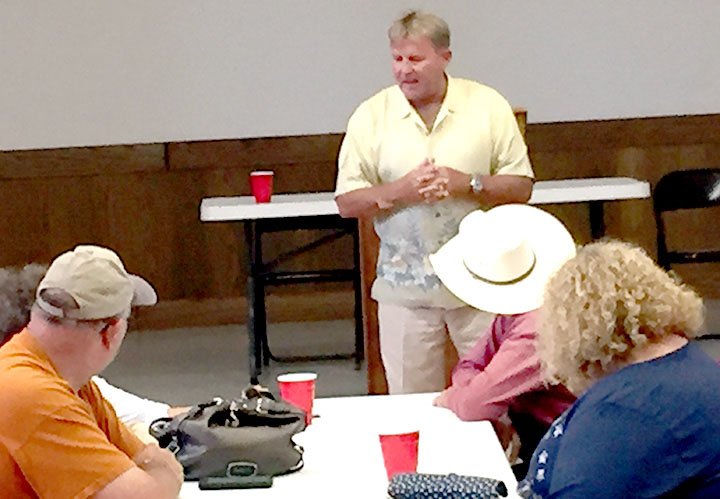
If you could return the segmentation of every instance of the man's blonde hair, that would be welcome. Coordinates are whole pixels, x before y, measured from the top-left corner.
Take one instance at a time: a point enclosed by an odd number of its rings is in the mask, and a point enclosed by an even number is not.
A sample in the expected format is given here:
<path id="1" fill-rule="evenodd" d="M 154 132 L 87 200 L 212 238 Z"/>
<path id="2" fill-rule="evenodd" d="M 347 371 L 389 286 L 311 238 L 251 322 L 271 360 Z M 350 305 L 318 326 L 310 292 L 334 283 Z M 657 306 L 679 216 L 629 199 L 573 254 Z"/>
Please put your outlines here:
<path id="1" fill-rule="evenodd" d="M 577 394 L 599 378 L 610 373 L 628 359 L 634 349 L 674 334 L 693 339 L 698 333 L 704 321 L 704 304 L 698 294 L 659 267 L 641 248 L 621 241 L 605 240 L 586 245 L 551 278 L 546 286 L 544 303 L 541 308 L 537 339 L 538 352 L 546 375 L 550 381 L 563 383 Z"/>
<path id="2" fill-rule="evenodd" d="M 409 10 L 393 22 L 388 30 L 388 37 L 391 42 L 401 39 L 416 36 L 428 37 L 436 49 L 448 49 L 450 46 L 450 33 L 448 25 L 443 19 L 436 15 L 417 10 Z"/>

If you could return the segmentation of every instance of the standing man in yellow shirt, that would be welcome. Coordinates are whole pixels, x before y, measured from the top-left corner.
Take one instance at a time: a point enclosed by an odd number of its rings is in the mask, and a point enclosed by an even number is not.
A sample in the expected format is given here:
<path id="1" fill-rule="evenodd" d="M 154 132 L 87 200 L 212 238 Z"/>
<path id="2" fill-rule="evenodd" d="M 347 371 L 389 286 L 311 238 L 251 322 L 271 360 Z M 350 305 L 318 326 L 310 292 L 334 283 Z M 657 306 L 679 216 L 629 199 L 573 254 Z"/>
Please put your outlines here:
<path id="1" fill-rule="evenodd" d="M 450 293 L 441 283 L 427 258 L 457 233 L 460 220 L 471 211 L 501 204 L 526 202 L 532 193 L 533 175 L 526 147 L 510 105 L 498 92 L 477 82 L 449 77 L 445 71 L 451 59 L 449 27 L 446 22 L 435 15 L 418 11 L 410 11 L 394 22 L 388 30 L 395 85 L 381 91 L 361 104 L 351 116 L 340 152 L 335 196 L 340 213 L 344 217 L 373 217 L 380 244 L 376 279 L 372 288 L 372 298 L 377 300 L 381 353 L 390 393 L 406 393 L 443 390 L 444 386 L 444 342 L 448 333 L 461 356 L 467 353 L 491 322 L 493 316 L 468 306 Z"/>

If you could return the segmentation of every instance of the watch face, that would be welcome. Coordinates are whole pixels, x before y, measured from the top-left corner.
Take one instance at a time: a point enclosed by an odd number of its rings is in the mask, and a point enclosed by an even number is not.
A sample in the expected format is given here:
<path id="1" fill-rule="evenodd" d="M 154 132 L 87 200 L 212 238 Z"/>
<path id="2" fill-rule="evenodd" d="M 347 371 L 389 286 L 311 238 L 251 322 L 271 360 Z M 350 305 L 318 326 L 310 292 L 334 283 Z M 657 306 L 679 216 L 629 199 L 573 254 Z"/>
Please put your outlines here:
<path id="1" fill-rule="evenodd" d="M 481 191 L 482 191 L 483 187 L 482 182 L 480 176 L 472 176 L 471 179 L 471 187 L 473 191 L 473 192 L 477 193 Z"/>

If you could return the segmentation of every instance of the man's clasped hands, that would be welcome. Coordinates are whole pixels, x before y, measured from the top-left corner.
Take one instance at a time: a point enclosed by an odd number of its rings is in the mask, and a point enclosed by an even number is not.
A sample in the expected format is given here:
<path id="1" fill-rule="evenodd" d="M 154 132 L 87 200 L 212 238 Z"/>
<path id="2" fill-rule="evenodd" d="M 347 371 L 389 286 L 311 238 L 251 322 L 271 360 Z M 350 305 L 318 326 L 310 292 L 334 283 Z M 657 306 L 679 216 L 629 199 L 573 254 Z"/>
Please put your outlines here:
<path id="1" fill-rule="evenodd" d="M 435 162 L 433 158 L 427 158 L 403 177 L 409 185 L 409 188 L 413 190 L 416 198 L 427 203 L 433 203 L 452 195 L 465 194 L 469 192 L 469 175 L 449 167 L 445 166 L 438 166 Z"/>

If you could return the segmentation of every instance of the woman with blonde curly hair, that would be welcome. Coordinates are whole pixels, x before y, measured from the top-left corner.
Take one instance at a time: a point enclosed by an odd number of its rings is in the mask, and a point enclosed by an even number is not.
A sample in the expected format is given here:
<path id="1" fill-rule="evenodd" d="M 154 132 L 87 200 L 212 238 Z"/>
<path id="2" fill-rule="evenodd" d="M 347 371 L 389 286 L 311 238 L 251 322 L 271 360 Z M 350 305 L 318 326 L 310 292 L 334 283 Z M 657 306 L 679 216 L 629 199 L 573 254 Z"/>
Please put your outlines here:
<path id="1" fill-rule="evenodd" d="M 537 337 L 538 352 L 547 380 L 562 383 L 578 395 L 578 401 L 553 423 L 534 453 L 527 476 L 518 488 L 522 497 L 720 497 L 720 367 L 690 340 L 696 336 L 703 322 L 704 310 L 702 298 L 657 266 L 642 249 L 620 241 L 602 241 L 586 245 L 553 276 L 547 284 Z"/>

